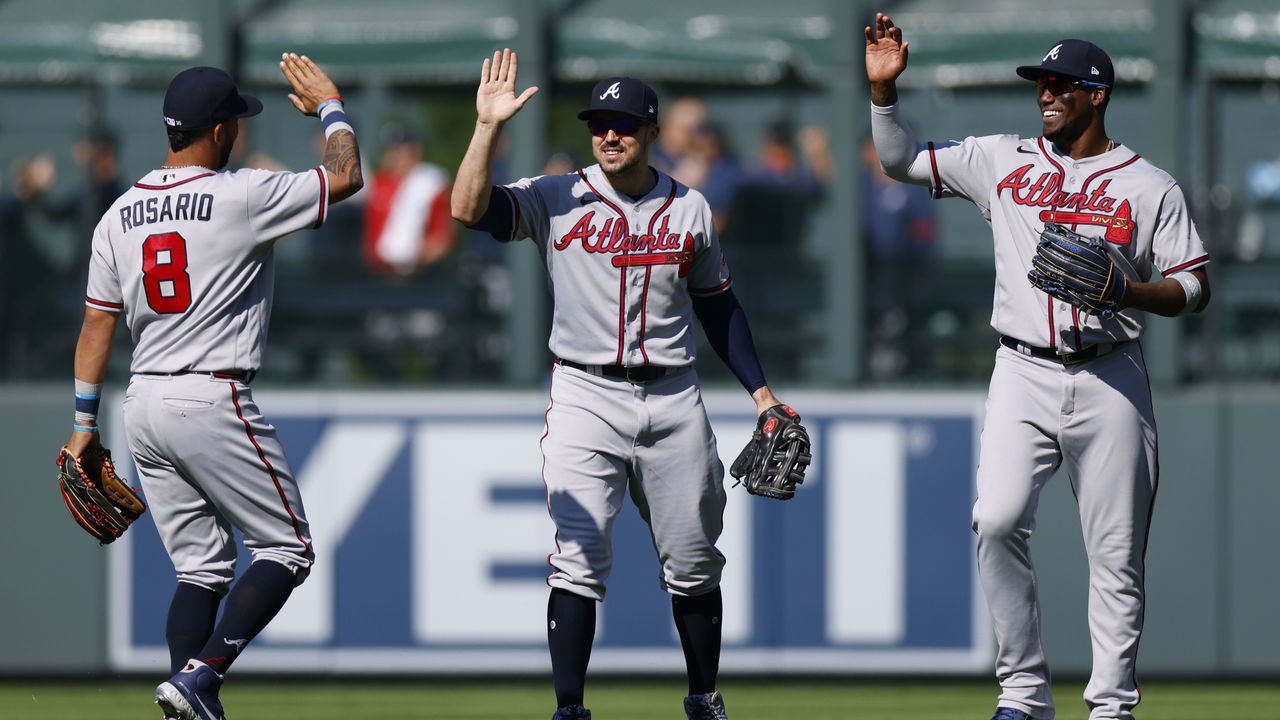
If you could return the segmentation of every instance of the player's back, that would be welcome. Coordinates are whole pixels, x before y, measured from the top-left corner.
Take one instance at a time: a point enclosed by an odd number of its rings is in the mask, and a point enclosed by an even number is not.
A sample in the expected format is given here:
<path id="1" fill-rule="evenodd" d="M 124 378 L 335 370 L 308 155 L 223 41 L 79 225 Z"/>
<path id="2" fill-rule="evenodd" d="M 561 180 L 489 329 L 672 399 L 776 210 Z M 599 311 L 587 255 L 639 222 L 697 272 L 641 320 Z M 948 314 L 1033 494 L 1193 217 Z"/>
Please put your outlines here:
<path id="1" fill-rule="evenodd" d="M 134 372 L 253 370 L 260 369 L 272 300 L 274 241 L 294 231 L 321 224 L 326 208 L 325 178 L 317 169 L 296 173 L 275 173 L 253 169 L 221 174 L 200 167 L 152 170 L 121 196 L 104 215 L 94 233 L 86 304 L 103 309 L 124 312 L 135 345 L 131 367 Z"/>

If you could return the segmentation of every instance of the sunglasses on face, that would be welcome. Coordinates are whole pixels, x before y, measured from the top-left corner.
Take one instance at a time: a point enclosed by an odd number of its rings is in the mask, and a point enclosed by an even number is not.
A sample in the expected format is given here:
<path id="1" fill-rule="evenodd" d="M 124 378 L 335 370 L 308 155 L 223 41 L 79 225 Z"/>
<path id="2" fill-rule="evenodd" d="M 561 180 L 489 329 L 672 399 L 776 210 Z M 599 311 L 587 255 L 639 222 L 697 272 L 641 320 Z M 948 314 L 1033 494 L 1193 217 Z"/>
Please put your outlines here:
<path id="1" fill-rule="evenodd" d="M 587 125 L 592 135 L 599 137 L 606 137 L 611 129 L 617 136 L 633 136 L 647 122 L 637 118 L 627 117 L 622 117 L 607 120 L 599 119 L 588 120 Z"/>
<path id="2" fill-rule="evenodd" d="M 1050 75 L 1040 76 L 1036 83 L 1037 95 L 1042 95 L 1047 88 L 1053 96 L 1065 94 L 1081 89 L 1090 90 L 1094 88 L 1102 88 L 1106 86 L 1077 79 Z"/>

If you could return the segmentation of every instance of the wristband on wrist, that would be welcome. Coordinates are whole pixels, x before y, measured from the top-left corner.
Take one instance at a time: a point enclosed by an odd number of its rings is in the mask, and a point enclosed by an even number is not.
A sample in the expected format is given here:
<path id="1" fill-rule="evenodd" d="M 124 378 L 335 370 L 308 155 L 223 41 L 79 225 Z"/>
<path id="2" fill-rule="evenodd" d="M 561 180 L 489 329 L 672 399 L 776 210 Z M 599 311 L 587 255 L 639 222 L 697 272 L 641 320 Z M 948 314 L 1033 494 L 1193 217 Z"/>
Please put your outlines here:
<path id="1" fill-rule="evenodd" d="M 97 416 L 99 409 L 101 397 L 101 384 L 89 383 L 76 379 L 75 384 L 75 423 L 77 427 L 83 426 L 87 428 L 97 429 Z"/>
<path id="2" fill-rule="evenodd" d="M 345 113 L 341 104 L 336 104 L 326 108 L 321 117 L 321 121 L 323 125 L 326 139 L 327 139 L 340 130 L 346 130 L 354 132 Z"/>
<path id="3" fill-rule="evenodd" d="M 343 106 L 343 100 L 339 97 L 333 97 L 324 101 L 317 106 L 316 113 L 318 117 L 323 117 L 326 108 L 335 106 L 340 110 Z"/>
<path id="4" fill-rule="evenodd" d="M 1184 307 L 1178 312 L 1177 317 L 1194 313 L 1200 304 L 1203 288 L 1198 278 L 1190 272 L 1179 272 L 1170 276 L 1179 282 L 1183 289 L 1186 300 Z"/>
<path id="5" fill-rule="evenodd" d="M 96 424 L 90 425 L 82 425 L 78 423 L 73 424 L 73 431 L 86 432 L 97 432 L 99 429 Z"/>

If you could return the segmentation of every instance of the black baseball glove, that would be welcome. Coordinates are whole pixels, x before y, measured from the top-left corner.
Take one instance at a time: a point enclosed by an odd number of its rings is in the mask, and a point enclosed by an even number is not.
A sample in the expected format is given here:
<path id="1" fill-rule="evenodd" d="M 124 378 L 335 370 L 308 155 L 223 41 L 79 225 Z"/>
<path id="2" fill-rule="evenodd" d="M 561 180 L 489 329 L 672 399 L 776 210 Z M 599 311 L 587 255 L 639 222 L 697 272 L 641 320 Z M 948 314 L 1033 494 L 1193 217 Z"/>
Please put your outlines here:
<path id="1" fill-rule="evenodd" d="M 1040 238 L 1028 277 L 1032 284 L 1046 293 L 1083 311 L 1108 319 L 1118 309 L 1127 287 L 1127 280 L 1111 258 L 1100 240 L 1085 237 L 1057 223 L 1046 223 Z"/>
<path id="2" fill-rule="evenodd" d="M 806 469 L 811 461 L 811 445 L 808 433 L 800 422 L 800 416 L 788 406 L 779 404 L 770 408 L 760 415 L 751 439 L 731 465 L 730 474 L 742 484 L 750 494 L 785 500 L 794 497 L 796 485 L 802 483 Z"/>
<path id="3" fill-rule="evenodd" d="M 63 445 L 57 460 L 59 470 L 58 479 L 64 501 L 74 520 L 102 544 L 111 543 L 145 512 L 146 506 L 136 492 L 118 477 L 108 449 L 94 444 L 78 458 Z"/>

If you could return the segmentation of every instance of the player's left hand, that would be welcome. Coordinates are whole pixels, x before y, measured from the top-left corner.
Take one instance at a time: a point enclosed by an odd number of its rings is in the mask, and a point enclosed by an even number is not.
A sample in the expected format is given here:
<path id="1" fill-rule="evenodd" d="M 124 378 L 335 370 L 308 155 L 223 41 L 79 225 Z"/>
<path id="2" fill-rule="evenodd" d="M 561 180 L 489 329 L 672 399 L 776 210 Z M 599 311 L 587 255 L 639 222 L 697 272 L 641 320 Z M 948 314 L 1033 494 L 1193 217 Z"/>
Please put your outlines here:
<path id="1" fill-rule="evenodd" d="M 1122 307 L 1127 288 L 1127 280 L 1106 251 L 1105 241 L 1083 236 L 1060 224 L 1050 222 L 1046 224 L 1036 248 L 1028 278 L 1030 283 L 1044 292 L 1083 311 L 1105 319 L 1110 317 Z"/>
<path id="2" fill-rule="evenodd" d="M 750 494 L 785 500 L 793 497 L 798 484 L 802 483 L 812 456 L 810 439 L 807 431 L 800 422 L 800 416 L 787 405 L 777 404 L 760 414 L 753 435 L 731 466 L 730 474 L 741 482 Z"/>
<path id="3" fill-rule="evenodd" d="M 327 100 L 340 96 L 338 89 L 331 79 L 307 56 L 294 53 L 283 53 L 280 65 L 283 74 L 290 84 L 294 92 L 288 96 L 293 105 L 304 115 L 312 116 L 316 115 L 319 105 Z"/>
<path id="4" fill-rule="evenodd" d="M 62 446 L 57 459 L 59 484 L 66 507 L 76 522 L 102 544 L 109 544 L 126 531 L 131 524 L 146 511 L 146 506 L 135 490 L 117 476 L 109 451 L 100 444 L 95 433 L 79 453 L 75 453 L 67 446 Z"/>

